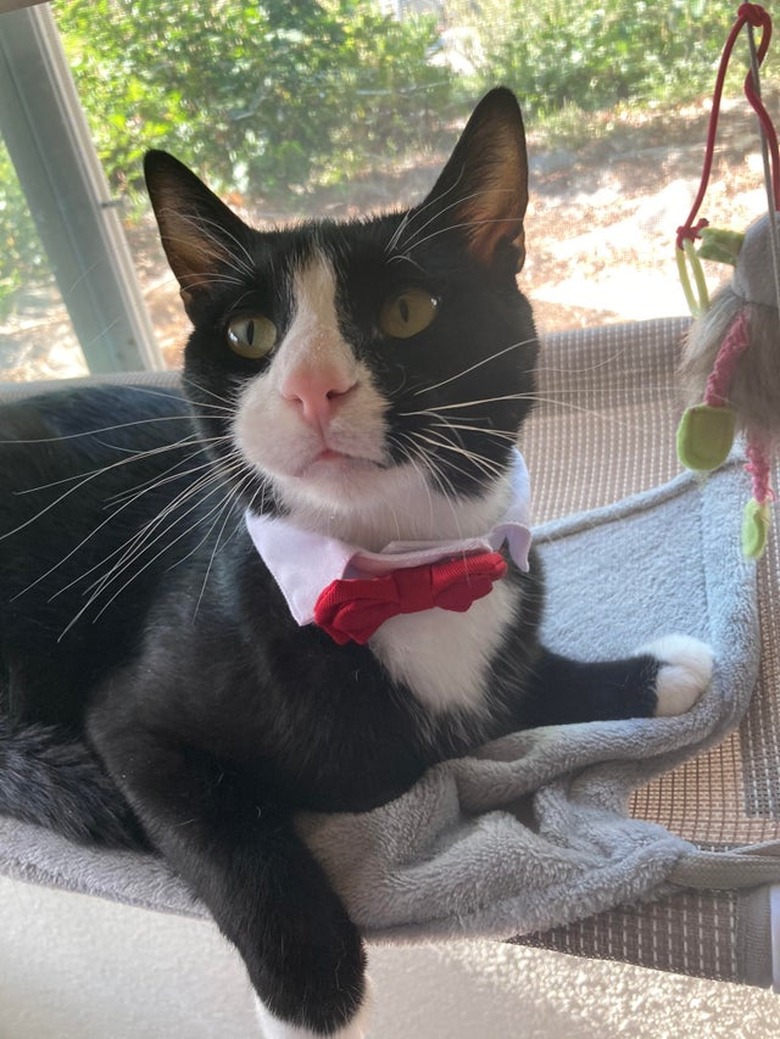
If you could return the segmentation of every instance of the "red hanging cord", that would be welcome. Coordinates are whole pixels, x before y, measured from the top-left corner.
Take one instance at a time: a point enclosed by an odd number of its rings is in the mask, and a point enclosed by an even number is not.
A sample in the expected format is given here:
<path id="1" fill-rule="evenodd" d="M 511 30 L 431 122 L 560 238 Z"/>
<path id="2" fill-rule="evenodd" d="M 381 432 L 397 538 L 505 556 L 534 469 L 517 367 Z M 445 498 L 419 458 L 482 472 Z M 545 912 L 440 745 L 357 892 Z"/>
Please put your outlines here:
<path id="1" fill-rule="evenodd" d="M 678 250 L 683 250 L 683 241 L 697 238 L 702 228 L 708 226 L 708 221 L 702 218 L 694 227 L 694 222 L 703 201 L 710 178 L 725 76 L 734 46 L 741 31 L 747 24 L 763 30 L 757 53 L 758 66 L 762 63 L 769 46 L 772 29 L 770 16 L 762 6 L 752 3 L 743 3 L 738 10 L 737 18 L 729 34 L 722 53 L 714 90 L 700 187 L 687 221 L 677 229 L 676 245 Z M 747 76 L 744 85 L 745 95 L 759 118 L 769 146 L 772 164 L 772 182 L 776 208 L 780 209 L 780 156 L 776 134 L 770 118 L 758 94 L 751 71 Z"/>

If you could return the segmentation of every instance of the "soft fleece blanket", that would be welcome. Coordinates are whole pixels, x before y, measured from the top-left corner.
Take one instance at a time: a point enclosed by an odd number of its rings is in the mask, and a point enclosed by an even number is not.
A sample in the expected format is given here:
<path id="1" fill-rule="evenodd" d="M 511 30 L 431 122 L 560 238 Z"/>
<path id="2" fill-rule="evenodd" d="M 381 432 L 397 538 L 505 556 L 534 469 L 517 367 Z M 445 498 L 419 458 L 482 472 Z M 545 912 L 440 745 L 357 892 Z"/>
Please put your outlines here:
<path id="1" fill-rule="evenodd" d="M 634 788 L 720 740 L 738 721 L 748 703 L 757 672 L 758 650 L 754 566 L 741 557 L 740 524 L 748 483 L 736 460 L 704 482 L 686 473 L 669 484 L 599 510 L 547 524 L 534 531 L 547 571 L 549 598 L 544 628 L 549 646 L 584 659 L 626 654 L 659 635 L 681 631 L 710 641 L 717 653 L 714 684 L 692 711 L 682 717 L 573 725 L 515 733 L 481 748 L 474 756 L 439 765 L 399 800 L 365 815 L 301 816 L 299 828 L 331 876 L 356 922 L 369 937 L 382 941 L 451 936 L 509 937 L 567 923 L 625 902 L 650 898 L 668 890 L 667 877 L 695 848 L 658 826 L 626 817 L 627 798 Z M 160 861 L 149 856 L 82 849 L 37 828 L 0 818 L 0 873 L 169 912 L 208 915 Z"/>

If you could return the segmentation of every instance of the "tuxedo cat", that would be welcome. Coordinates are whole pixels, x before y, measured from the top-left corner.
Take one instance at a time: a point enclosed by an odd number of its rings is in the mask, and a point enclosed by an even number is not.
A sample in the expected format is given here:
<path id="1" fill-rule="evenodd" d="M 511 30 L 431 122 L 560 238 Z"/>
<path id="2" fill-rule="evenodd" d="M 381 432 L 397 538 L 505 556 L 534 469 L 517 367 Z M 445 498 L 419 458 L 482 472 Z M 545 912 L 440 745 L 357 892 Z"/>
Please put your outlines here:
<path id="1" fill-rule="evenodd" d="M 75 388 L 6 406 L 0 418 L 0 811 L 54 828 L 73 839 L 151 847 L 188 883 L 244 958 L 267 1036 L 363 1036 L 366 982 L 362 941 L 324 873 L 295 831 L 295 811 L 365 812 L 402 794 L 433 764 L 520 727 L 684 712 L 708 685 L 712 664 L 708 647 L 681 636 L 668 637 L 624 660 L 585 664 L 554 655 L 537 640 L 544 585 L 528 532 L 528 486 L 515 440 L 533 401 L 537 338 L 529 305 L 515 284 L 524 256 L 527 167 L 522 119 L 512 93 L 498 88 L 480 102 L 428 197 L 410 210 L 343 223 L 320 221 L 262 233 L 249 228 L 176 159 L 155 151 L 146 160 L 147 182 L 167 255 L 192 325 L 181 378 L 185 395 L 145 386 Z M 598 589 L 593 589 L 594 644 L 598 636 Z"/>

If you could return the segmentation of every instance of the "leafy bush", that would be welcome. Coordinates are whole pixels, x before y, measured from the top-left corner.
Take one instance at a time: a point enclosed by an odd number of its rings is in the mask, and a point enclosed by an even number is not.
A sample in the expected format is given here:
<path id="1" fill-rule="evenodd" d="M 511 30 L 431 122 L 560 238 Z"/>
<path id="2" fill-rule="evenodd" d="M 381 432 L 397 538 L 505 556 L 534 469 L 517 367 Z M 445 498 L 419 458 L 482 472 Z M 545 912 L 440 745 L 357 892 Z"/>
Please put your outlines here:
<path id="1" fill-rule="evenodd" d="M 6 149 L 0 140 L 0 321 L 7 315 L 14 292 L 32 282 L 38 282 L 48 277 L 48 267 L 26 201 Z"/>
<path id="2" fill-rule="evenodd" d="M 79 93 L 83 99 L 100 154 L 114 186 L 136 185 L 142 153 L 149 147 L 167 148 L 208 176 L 216 186 L 265 195 L 293 186 L 303 188 L 318 176 L 341 177 L 368 160 L 374 151 L 392 155 L 427 141 L 433 126 L 431 114 L 448 104 L 450 76 L 428 64 L 425 56 L 436 35 L 431 19 L 413 19 L 399 23 L 358 0 L 272 0 L 266 3 L 200 3 L 196 0 L 71 0 L 58 4 L 58 20 Z"/>
<path id="3" fill-rule="evenodd" d="M 482 85 L 502 81 L 516 89 L 527 112 L 545 115 L 571 104 L 586 112 L 608 108 L 622 101 L 685 100 L 712 89 L 715 67 L 736 13 L 735 0 L 668 0 L 663 5 L 649 0 L 589 0 L 573 4 L 564 0 L 453 0 L 449 16 L 480 31 L 489 26 L 482 36 L 482 59 L 476 72 Z"/>
<path id="4" fill-rule="evenodd" d="M 612 0 L 579 0 L 448 0 L 440 5 L 452 26 L 473 28 L 475 74 L 459 85 L 445 65 L 434 67 L 429 58 L 438 30 L 431 17 L 408 18 L 400 23 L 381 14 L 370 0 L 60 0 L 53 8 L 99 154 L 115 192 L 135 194 L 140 187 L 141 156 L 148 147 L 167 148 L 201 173 L 220 191 L 240 191 L 254 198 L 305 191 L 316 183 L 343 181 L 354 172 L 436 144 L 435 131 L 449 119 L 465 115 L 475 95 L 500 81 L 517 89 L 527 115 L 543 116 L 573 104 L 586 111 L 609 107 L 624 99 L 684 99 L 711 89 L 715 65 L 736 10 L 735 0 Z M 4 153 L 0 153 L 0 305 L 13 288 L 35 279 L 44 264 L 27 209 Z"/>
<path id="5" fill-rule="evenodd" d="M 292 189 L 302 191 L 318 180 L 338 181 L 382 156 L 382 162 L 413 148 L 428 147 L 451 97 L 448 70 L 432 67 L 426 58 L 437 33 L 431 18 L 415 18 L 399 23 L 361 0 L 243 0 L 239 2 L 184 0 L 60 0 L 53 8 L 67 56 L 101 161 L 115 193 L 135 195 L 141 188 L 142 155 L 149 147 L 168 149 L 205 176 L 216 189 L 266 197 Z M 0 153 L 0 318 L 15 289 L 36 279 L 45 263 L 34 227 L 6 153 Z"/>

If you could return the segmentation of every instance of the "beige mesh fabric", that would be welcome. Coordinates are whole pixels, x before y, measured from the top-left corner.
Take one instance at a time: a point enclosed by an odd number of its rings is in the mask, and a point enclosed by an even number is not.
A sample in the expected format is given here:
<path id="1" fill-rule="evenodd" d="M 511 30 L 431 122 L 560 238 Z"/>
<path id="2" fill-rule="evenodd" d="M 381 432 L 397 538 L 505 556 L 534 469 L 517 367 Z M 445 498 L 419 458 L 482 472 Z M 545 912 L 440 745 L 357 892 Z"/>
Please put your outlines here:
<path id="1" fill-rule="evenodd" d="M 688 321 L 670 319 L 555 334 L 547 339 L 541 354 L 538 411 L 529 422 L 523 447 L 534 484 L 534 517 L 539 522 L 562 514 L 603 505 L 670 479 L 681 469 L 675 454 L 675 432 L 681 409 L 676 393 L 675 364 Z M 766 557 L 759 563 L 759 583 L 762 662 L 759 685 L 741 728 L 716 748 L 635 792 L 630 808 L 632 814 L 655 821 L 705 848 L 717 850 L 780 839 L 780 524 L 775 507 L 774 527 Z M 730 891 L 683 892 L 649 905 L 621 909 L 522 941 L 583 955 L 613 958 L 683 973 L 764 984 L 769 984 L 769 931 L 766 889 L 740 894 Z"/>
<path id="2" fill-rule="evenodd" d="M 688 325 L 687 321 L 670 319 L 557 333 L 545 339 L 540 353 L 537 409 L 529 422 L 523 444 L 533 484 L 535 522 L 540 523 L 558 516 L 603 505 L 665 482 L 681 470 L 675 454 L 675 430 L 680 411 L 675 392 L 675 365 L 678 345 Z"/>
<path id="3" fill-rule="evenodd" d="M 606 504 L 671 479 L 680 469 L 673 444 L 680 410 L 675 391 L 675 363 L 687 321 L 673 319 L 554 334 L 547 339 L 541 358 L 537 408 L 522 444 L 534 485 L 534 510 L 536 522 Z M 706 848 L 718 850 L 780 838 L 780 506 L 778 502 L 768 553 L 758 568 L 763 657 L 759 686 L 742 727 L 717 748 L 635 792 L 630 811 L 659 823 Z M 771 982 L 769 892 L 765 886 L 746 891 L 683 891 L 648 905 L 623 907 L 548 933 L 522 938 L 523 942 L 587 956 L 617 959 L 676 972 L 758 984 Z M 104 380 L 174 385 L 177 377 L 171 373 L 148 373 Z M 31 387 L 2 387 L 2 396 L 10 398 L 30 392 Z"/>
<path id="4" fill-rule="evenodd" d="M 735 982 L 747 981 L 740 967 L 739 922 L 739 897 L 734 893 L 693 892 L 674 895 L 652 904 L 609 911 L 574 924 L 522 939 L 521 944 L 547 948 L 576 955 L 623 961 L 650 968 Z"/>

